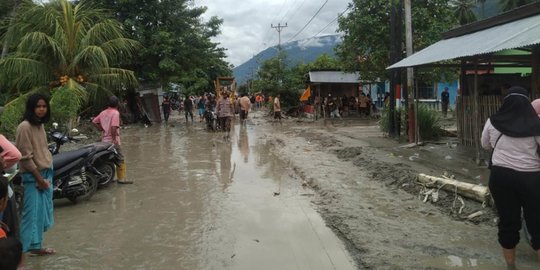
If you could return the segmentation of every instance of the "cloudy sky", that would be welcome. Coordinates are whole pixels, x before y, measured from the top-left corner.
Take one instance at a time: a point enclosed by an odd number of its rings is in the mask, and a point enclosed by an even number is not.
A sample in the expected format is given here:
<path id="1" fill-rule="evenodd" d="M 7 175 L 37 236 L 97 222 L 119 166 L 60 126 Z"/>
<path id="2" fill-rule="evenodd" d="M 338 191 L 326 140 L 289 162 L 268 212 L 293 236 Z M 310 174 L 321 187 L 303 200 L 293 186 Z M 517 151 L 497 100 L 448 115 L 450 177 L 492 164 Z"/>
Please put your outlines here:
<path id="1" fill-rule="evenodd" d="M 218 16 L 224 20 L 221 30 L 222 34 L 215 40 L 221 43 L 221 46 L 227 49 L 228 61 L 237 66 L 248 60 L 259 52 L 267 48 L 278 44 L 278 34 L 276 30 L 271 28 L 271 24 L 278 25 L 287 23 L 287 27 L 282 29 L 281 36 L 282 43 L 294 40 L 310 38 L 323 30 L 319 35 L 334 34 L 337 27 L 337 22 L 330 24 L 339 14 L 346 10 L 350 0 L 195 0 L 196 6 L 207 6 L 208 10 L 204 17 Z M 303 31 L 299 32 L 326 1 L 327 3 L 313 20 Z"/>

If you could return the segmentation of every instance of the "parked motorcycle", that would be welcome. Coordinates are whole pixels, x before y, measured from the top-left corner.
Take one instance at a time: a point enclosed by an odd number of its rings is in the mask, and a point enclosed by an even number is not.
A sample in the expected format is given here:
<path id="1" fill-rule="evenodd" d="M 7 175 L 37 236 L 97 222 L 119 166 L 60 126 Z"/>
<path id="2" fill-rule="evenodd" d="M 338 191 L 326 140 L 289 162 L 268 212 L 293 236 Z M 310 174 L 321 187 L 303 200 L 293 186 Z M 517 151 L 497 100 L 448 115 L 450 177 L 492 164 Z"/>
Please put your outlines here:
<path id="1" fill-rule="evenodd" d="M 89 173 L 91 173 L 98 178 L 99 186 L 105 186 L 114 180 L 116 168 L 120 163 L 120 156 L 114 144 L 103 142 L 97 142 L 83 146 L 83 148 L 91 148 L 93 151 L 90 160 L 91 166 L 87 168 Z M 67 135 L 67 133 L 60 132 L 56 123 L 53 123 L 53 129 L 48 133 L 54 143 L 49 145 L 49 149 L 53 155 L 58 154 L 61 146 L 68 142 L 76 139 Z"/>
<path id="2" fill-rule="evenodd" d="M 91 173 L 87 173 L 88 169 L 93 167 L 91 161 L 94 150 L 88 147 L 83 147 L 83 148 L 76 150 L 59 153 L 53 156 L 53 165 L 54 169 L 53 184 L 53 199 L 66 198 L 74 203 L 91 198 L 97 189 L 98 183 L 97 177 Z"/>

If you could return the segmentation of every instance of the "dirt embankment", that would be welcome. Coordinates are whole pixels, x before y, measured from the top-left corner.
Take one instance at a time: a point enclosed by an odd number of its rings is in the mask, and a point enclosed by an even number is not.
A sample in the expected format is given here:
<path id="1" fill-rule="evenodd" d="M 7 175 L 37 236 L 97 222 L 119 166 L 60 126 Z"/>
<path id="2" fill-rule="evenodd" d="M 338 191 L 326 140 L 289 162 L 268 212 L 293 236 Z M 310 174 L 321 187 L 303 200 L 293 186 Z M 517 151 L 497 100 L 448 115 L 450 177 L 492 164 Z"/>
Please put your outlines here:
<path id="1" fill-rule="evenodd" d="M 422 195 L 428 190 L 416 182 L 416 177 L 419 172 L 429 173 L 440 172 L 440 164 L 433 168 L 425 167 L 429 162 L 415 164 L 416 155 L 411 159 L 400 157 L 398 153 L 387 150 L 392 148 L 375 146 L 368 140 L 362 140 L 358 130 L 364 130 L 368 135 L 377 133 L 372 129 L 363 127 L 352 132 L 348 127 L 315 128 L 311 125 L 284 126 L 264 137 L 274 152 L 289 163 L 304 184 L 318 191 L 314 201 L 326 222 L 336 233 L 342 237 L 361 269 L 446 269 L 443 262 L 449 255 L 461 258 L 477 258 L 485 264 L 492 265 L 498 264 L 498 252 L 495 237 L 495 216 L 492 210 L 479 203 L 462 198 L 453 193 L 440 190 L 436 202 L 430 196 Z M 482 250 L 466 248 L 468 239 L 492 248 Z M 482 215 L 467 220 L 467 216 L 482 210 Z"/>

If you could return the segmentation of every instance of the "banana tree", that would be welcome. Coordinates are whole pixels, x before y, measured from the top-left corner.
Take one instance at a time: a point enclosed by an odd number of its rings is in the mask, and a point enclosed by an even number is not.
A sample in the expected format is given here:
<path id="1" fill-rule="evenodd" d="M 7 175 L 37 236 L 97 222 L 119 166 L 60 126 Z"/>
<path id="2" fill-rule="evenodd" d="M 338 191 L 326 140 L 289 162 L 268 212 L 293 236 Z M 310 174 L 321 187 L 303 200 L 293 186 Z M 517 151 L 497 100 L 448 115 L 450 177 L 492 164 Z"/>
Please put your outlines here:
<path id="1" fill-rule="evenodd" d="M 0 118 L 3 130 L 11 133 L 14 127 L 7 118 L 15 118 L 10 114 L 20 112 L 21 108 L 15 108 L 24 103 L 18 99 L 25 99 L 28 94 L 35 91 L 48 91 L 51 96 L 51 108 L 54 118 L 74 117 L 85 104 L 91 105 L 99 98 L 136 85 L 137 81 L 133 72 L 119 67 L 122 61 L 129 58 L 140 45 L 135 41 L 124 37 L 121 24 L 107 16 L 107 11 L 95 7 L 88 1 L 82 1 L 75 4 L 66 0 L 55 0 L 42 4 L 36 4 L 31 1 L 23 1 L 21 10 L 11 25 L 11 31 L 2 40 L 13 40 L 11 53 L 0 61 L 0 84 L 11 90 L 16 98 L 7 104 L 4 112 Z"/>

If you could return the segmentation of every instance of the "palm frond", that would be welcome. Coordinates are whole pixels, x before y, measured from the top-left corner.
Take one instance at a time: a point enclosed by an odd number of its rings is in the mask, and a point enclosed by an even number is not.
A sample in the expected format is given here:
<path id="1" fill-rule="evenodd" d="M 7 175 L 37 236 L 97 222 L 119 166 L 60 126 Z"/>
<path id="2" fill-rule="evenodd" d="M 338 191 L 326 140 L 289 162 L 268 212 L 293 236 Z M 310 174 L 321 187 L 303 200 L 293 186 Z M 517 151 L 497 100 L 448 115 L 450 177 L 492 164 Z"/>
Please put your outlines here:
<path id="1" fill-rule="evenodd" d="M 75 56 L 70 66 L 70 70 L 71 70 L 78 66 L 82 67 L 86 67 L 90 69 L 99 68 L 105 68 L 109 67 L 109 63 L 107 55 L 105 51 L 101 47 L 97 46 L 87 46 L 80 52 Z"/>
<path id="2" fill-rule="evenodd" d="M 59 66 L 60 65 L 65 65 L 66 61 L 63 52 L 62 47 L 58 44 L 57 40 L 53 38 L 45 33 L 41 32 L 30 32 L 23 37 L 20 42 L 17 48 L 20 52 L 48 53 L 52 53 L 54 57 L 53 61 L 57 62 Z"/>
<path id="3" fill-rule="evenodd" d="M 118 88 L 123 86 L 130 87 L 134 87 L 138 86 L 138 82 L 135 76 L 133 71 L 119 68 L 101 68 L 103 69 L 96 70 L 89 75 L 89 81 L 96 83 L 103 87 L 108 88 Z"/>
<path id="4" fill-rule="evenodd" d="M 8 85 L 21 88 L 31 88 L 40 85 L 46 85 L 51 78 L 52 74 L 48 65 L 39 60 L 16 54 L 0 60 L 0 70 L 8 80 L 11 80 L 16 83 L 5 82 Z"/>

